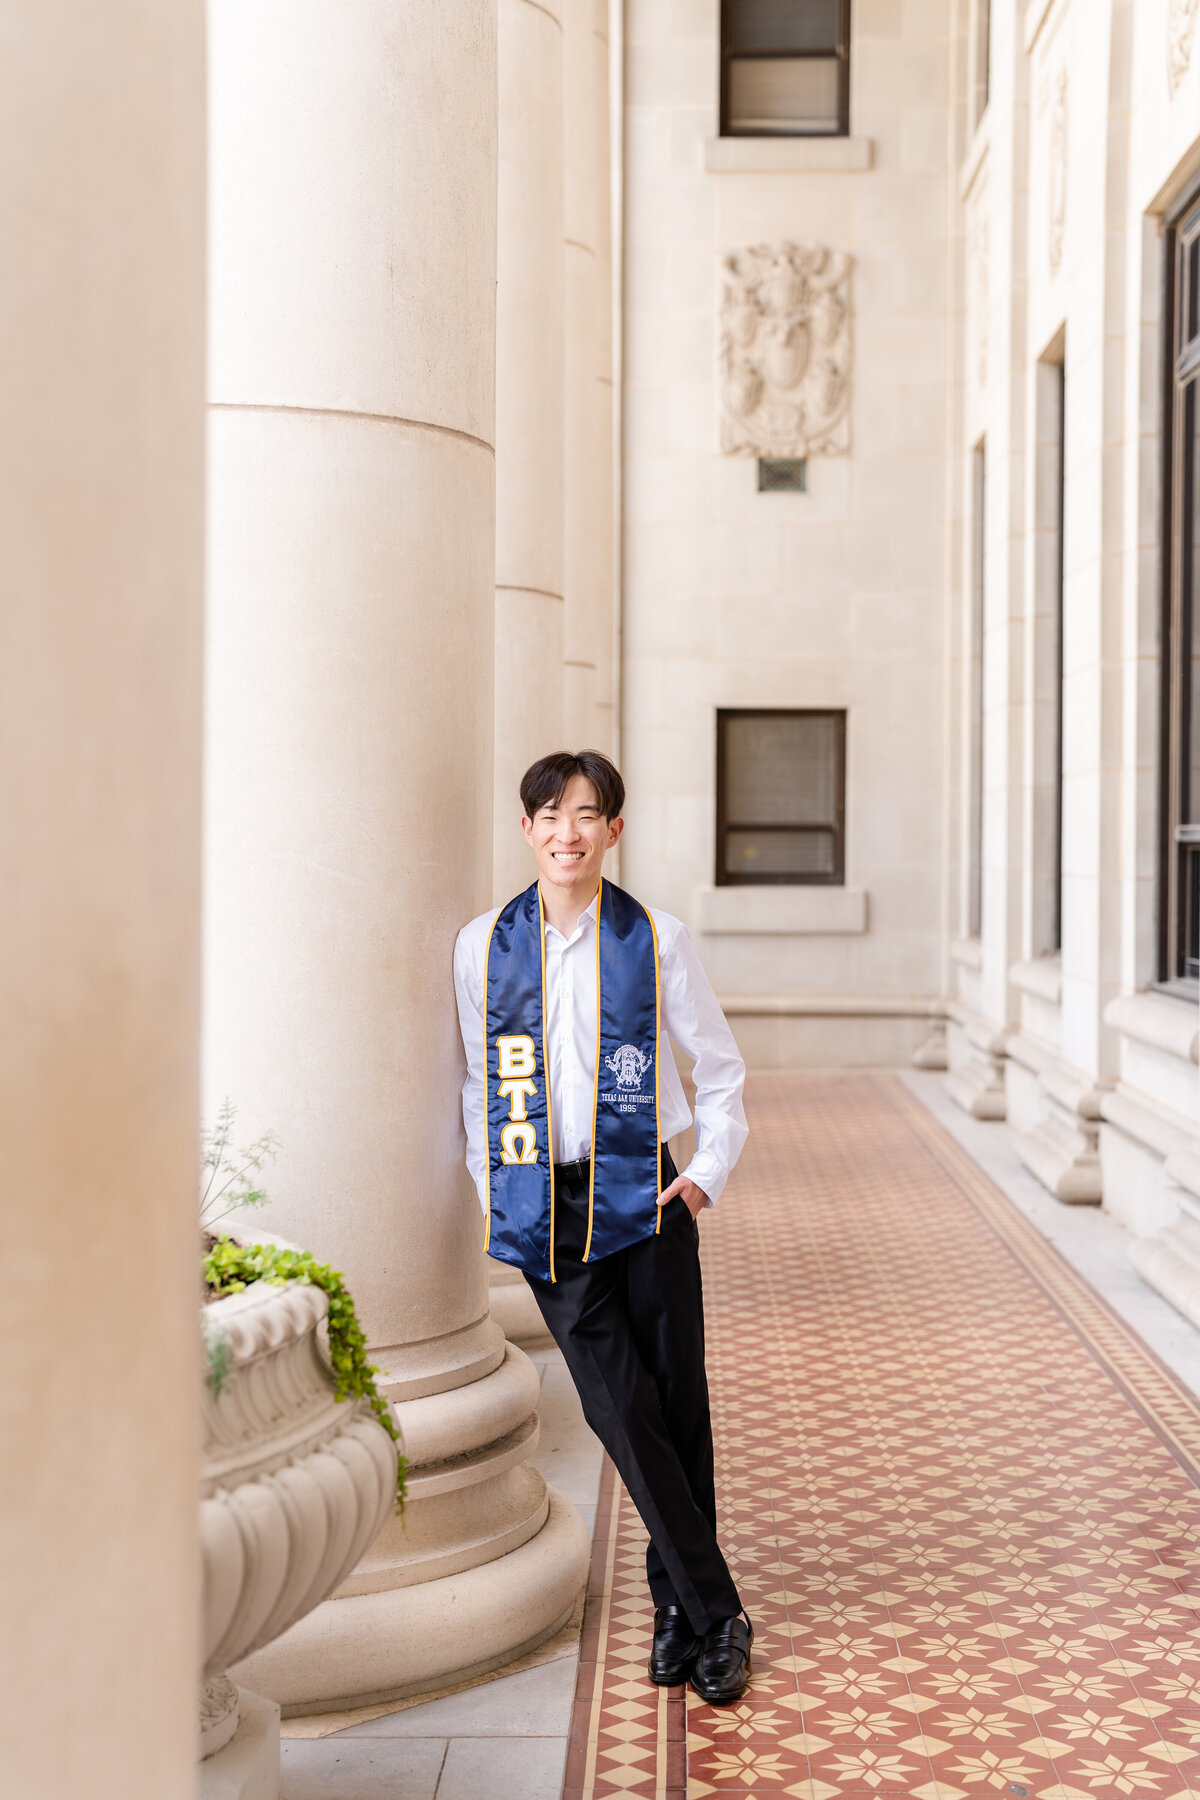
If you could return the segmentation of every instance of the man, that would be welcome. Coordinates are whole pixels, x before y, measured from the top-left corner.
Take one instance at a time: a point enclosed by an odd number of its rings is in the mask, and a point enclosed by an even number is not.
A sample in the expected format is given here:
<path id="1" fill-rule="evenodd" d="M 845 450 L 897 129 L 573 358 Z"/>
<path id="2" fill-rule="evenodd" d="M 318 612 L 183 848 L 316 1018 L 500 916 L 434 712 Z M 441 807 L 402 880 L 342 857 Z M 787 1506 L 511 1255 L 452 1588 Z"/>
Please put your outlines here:
<path id="1" fill-rule="evenodd" d="M 717 1540 L 712 1436 L 706 1378 L 697 1213 L 717 1200 L 748 1134 L 741 1100 L 745 1066 L 683 925 L 669 914 L 646 908 L 601 875 L 605 854 L 621 838 L 624 785 L 613 763 L 595 751 L 549 755 L 533 765 L 522 780 L 523 830 L 537 862 L 538 880 L 522 895 L 466 925 L 456 942 L 455 981 L 468 1070 L 464 1091 L 467 1159 L 485 1211 L 490 1253 L 522 1268 L 577 1387 L 586 1417 L 615 1464 L 650 1534 L 646 1571 L 655 1609 L 649 1677 L 662 1686 L 687 1682 L 711 1704 L 736 1702 L 748 1685 L 752 1631 Z M 697 1152 L 683 1174 L 676 1173 L 666 1141 L 692 1122 L 665 1034 L 694 1061 Z"/>

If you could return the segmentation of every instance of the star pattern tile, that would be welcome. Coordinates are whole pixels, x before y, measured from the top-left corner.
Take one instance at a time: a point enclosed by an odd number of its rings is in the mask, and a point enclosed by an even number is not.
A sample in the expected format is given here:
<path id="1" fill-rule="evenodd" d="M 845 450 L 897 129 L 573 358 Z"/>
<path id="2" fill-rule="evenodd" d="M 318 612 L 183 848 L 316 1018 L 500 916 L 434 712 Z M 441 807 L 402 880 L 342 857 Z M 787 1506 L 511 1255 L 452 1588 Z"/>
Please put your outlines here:
<path id="1" fill-rule="evenodd" d="M 702 1235 L 722 1540 L 757 1631 L 754 1676 L 744 1703 L 722 1711 L 686 1696 L 686 1776 L 682 1694 L 655 1691 L 644 1674 L 651 1619 L 643 1572 L 645 1533 L 610 1468 L 599 1516 L 565 1800 L 734 1795 L 750 1800 L 888 1800 L 1183 1800 L 1200 1796 L 1200 1415 L 1194 1399 L 1021 1216 L 894 1077 L 861 1074 L 762 1073 L 748 1082 L 749 1144 L 720 1207 L 705 1219 Z"/>
<path id="2" fill-rule="evenodd" d="M 581 1644 L 579 1672 L 564 1779 L 563 1800 L 683 1800 L 686 1793 L 684 1690 L 657 1689 L 646 1676 L 650 1629 L 645 1569 L 647 1534 L 624 1488 L 606 1460 L 601 1483 Z"/>

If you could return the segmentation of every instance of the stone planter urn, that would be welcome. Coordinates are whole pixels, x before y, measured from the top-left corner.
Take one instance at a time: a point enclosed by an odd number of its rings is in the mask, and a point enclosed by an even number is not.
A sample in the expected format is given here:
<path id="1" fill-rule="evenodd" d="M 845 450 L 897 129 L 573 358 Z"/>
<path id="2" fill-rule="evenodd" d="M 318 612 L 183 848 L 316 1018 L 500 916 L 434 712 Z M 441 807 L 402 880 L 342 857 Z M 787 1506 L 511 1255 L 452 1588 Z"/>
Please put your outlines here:
<path id="1" fill-rule="evenodd" d="M 333 1376 L 319 1331 L 328 1313 L 328 1296 L 316 1286 L 295 1282 L 280 1286 L 259 1282 L 203 1308 L 202 1324 L 210 1358 L 202 1396 L 203 1448 L 200 1495 L 200 1532 L 203 1574 L 203 1668 L 199 1753 L 203 1762 L 228 1746 L 239 1729 L 239 1691 L 225 1670 L 278 1636 L 327 1597 L 351 1570 L 380 1530 L 396 1502 L 397 1448 L 364 1400 L 335 1401 Z M 252 1781 L 243 1791 L 267 1791 Z"/>

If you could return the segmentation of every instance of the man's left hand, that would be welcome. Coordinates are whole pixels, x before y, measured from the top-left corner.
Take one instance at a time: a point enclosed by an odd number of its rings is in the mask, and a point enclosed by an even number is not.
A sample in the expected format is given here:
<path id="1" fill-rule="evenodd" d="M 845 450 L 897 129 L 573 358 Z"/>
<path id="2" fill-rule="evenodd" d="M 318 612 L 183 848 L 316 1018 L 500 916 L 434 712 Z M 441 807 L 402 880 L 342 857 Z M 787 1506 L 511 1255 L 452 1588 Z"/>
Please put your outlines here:
<path id="1" fill-rule="evenodd" d="M 694 1220 L 708 1204 L 708 1197 L 704 1190 L 685 1176 L 678 1176 L 658 1198 L 659 1208 L 663 1207 L 677 1195 L 681 1194 Z"/>

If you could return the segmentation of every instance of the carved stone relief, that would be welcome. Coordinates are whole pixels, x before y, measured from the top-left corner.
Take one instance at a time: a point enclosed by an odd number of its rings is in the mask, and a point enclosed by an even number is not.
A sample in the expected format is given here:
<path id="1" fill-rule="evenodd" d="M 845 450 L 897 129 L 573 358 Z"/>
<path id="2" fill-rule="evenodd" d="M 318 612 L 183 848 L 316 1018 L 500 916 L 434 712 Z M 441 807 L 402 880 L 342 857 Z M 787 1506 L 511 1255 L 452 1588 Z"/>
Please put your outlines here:
<path id="1" fill-rule="evenodd" d="M 849 279 L 852 259 L 846 253 L 787 243 L 757 246 L 723 256 L 719 348 L 722 451 L 727 454 L 788 459 L 847 453 L 851 444 L 849 410 L 851 353 Z"/>
<path id="2" fill-rule="evenodd" d="M 1170 89 L 1173 96 L 1190 66 L 1200 0 L 1171 0 L 1168 27 L 1168 65 Z"/>

